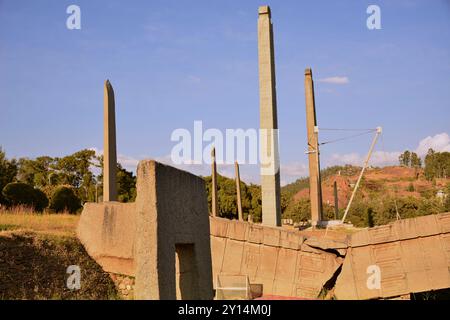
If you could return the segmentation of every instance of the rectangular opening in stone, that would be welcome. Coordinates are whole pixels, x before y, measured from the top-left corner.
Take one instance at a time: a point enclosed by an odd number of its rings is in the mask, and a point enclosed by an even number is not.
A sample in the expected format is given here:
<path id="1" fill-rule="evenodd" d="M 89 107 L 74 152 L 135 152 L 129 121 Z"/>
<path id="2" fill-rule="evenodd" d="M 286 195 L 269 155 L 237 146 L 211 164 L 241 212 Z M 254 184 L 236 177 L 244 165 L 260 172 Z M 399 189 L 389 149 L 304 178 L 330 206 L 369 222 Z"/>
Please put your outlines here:
<path id="1" fill-rule="evenodd" d="M 199 277 L 196 259 L 195 258 L 195 248 L 194 244 L 175 244 L 175 253 L 176 257 L 175 261 L 176 277 L 176 296 L 177 300 L 194 300 L 200 298 L 199 293 Z"/>

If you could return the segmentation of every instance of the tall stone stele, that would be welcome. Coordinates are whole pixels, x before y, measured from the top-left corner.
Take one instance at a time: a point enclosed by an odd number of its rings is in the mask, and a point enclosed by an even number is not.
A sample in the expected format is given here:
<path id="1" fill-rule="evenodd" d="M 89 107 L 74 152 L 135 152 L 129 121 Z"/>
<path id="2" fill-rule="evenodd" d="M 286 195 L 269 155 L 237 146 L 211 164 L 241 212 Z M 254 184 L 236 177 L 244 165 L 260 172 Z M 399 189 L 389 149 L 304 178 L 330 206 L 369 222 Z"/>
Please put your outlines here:
<path id="1" fill-rule="evenodd" d="M 113 201 L 117 201 L 116 171 L 117 167 L 116 138 L 115 113 L 115 105 L 114 92 L 111 83 L 106 79 L 104 87 L 104 143 L 103 166 L 103 202 Z"/>
<path id="2" fill-rule="evenodd" d="M 262 224 L 270 226 L 281 226 L 280 187 L 279 157 L 278 154 L 278 131 L 277 114 L 276 91 L 275 66 L 273 34 L 271 18 L 271 12 L 268 6 L 259 6 L 258 29 L 258 49 L 259 71 L 260 109 L 260 149 L 261 171 L 262 213 Z"/>
<path id="3" fill-rule="evenodd" d="M 236 193 L 237 203 L 238 215 L 238 219 L 239 221 L 243 221 L 242 199 L 241 196 L 240 180 L 239 165 L 237 161 L 235 163 L 235 173 Z"/>
<path id="4" fill-rule="evenodd" d="M 315 106 L 314 87 L 311 68 L 307 68 L 305 71 L 305 80 L 304 84 L 305 88 L 306 117 L 307 127 L 307 138 L 309 169 L 309 176 L 311 211 L 311 221 L 313 226 L 320 225 L 322 218 L 322 193 L 321 188 L 320 167 L 318 137 L 318 131 Z"/>
<path id="5" fill-rule="evenodd" d="M 216 161 L 215 148 L 213 147 L 211 151 L 211 171 L 212 181 L 211 179 L 212 187 L 212 204 L 211 213 L 213 217 L 219 216 L 218 215 L 218 198 L 217 177 L 217 172 Z"/>

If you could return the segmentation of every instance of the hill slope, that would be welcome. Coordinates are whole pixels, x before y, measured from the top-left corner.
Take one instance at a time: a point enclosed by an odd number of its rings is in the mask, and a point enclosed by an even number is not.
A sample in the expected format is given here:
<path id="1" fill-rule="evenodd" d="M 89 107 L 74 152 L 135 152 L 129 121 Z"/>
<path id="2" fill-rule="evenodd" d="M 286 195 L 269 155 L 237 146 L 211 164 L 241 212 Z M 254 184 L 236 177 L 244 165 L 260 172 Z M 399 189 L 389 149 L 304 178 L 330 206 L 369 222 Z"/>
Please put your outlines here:
<path id="1" fill-rule="evenodd" d="M 445 193 L 450 194 L 450 179 L 441 178 L 430 181 L 425 179 L 423 169 L 395 166 L 380 168 L 367 168 L 350 211 L 350 220 L 360 226 L 372 225 L 367 216 L 367 210 L 379 215 L 374 224 L 382 224 L 390 221 L 397 216 L 397 210 L 401 217 L 405 217 L 449 211 L 450 197 L 445 198 Z M 361 168 L 350 166 L 336 166 L 322 170 L 322 193 L 325 216 L 329 219 L 333 218 L 334 204 L 334 183 L 336 180 L 338 191 L 338 203 L 341 215 L 347 205 L 360 172 Z M 302 178 L 293 183 L 282 188 L 283 195 L 288 203 L 284 212 L 285 217 L 290 217 L 299 220 L 305 219 L 308 215 L 309 191 L 309 183 L 308 178 Z M 443 196 L 438 191 L 443 191 Z M 381 219 L 380 215 L 386 216 Z"/>

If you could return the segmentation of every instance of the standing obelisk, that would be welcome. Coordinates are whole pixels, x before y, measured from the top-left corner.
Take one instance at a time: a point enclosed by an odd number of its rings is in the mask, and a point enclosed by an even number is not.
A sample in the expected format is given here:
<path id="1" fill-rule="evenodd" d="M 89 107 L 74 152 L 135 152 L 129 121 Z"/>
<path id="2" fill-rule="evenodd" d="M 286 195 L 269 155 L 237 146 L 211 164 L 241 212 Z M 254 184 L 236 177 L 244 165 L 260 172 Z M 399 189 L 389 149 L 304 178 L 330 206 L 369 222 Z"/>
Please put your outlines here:
<path id="1" fill-rule="evenodd" d="M 263 224 L 271 226 L 281 226 L 280 187 L 279 157 L 278 154 L 278 131 L 277 114 L 274 45 L 270 6 L 259 6 L 258 29 L 258 49 L 259 71 L 260 109 L 260 144 L 261 178 L 262 216 L 262 220 Z"/>
<path id="2" fill-rule="evenodd" d="M 104 87 L 104 143 L 103 166 L 103 202 L 112 201 L 117 201 L 116 173 L 117 167 L 116 140 L 115 113 L 115 105 L 114 92 L 111 83 L 106 79 Z"/>
<path id="3" fill-rule="evenodd" d="M 241 195 L 240 180 L 239 165 L 237 161 L 235 163 L 235 173 L 236 191 L 237 203 L 238 215 L 238 219 L 239 221 L 243 221 L 242 201 Z"/>
<path id="4" fill-rule="evenodd" d="M 217 171 L 216 162 L 215 147 L 213 147 L 211 151 L 211 172 L 212 182 L 211 180 L 212 186 L 212 193 L 211 191 L 212 199 L 212 205 L 211 212 L 213 217 L 214 217 L 218 216 L 218 198 L 217 177 Z"/>
<path id="5" fill-rule="evenodd" d="M 318 138 L 318 131 L 315 107 L 314 88 L 311 69 L 308 67 L 305 71 L 305 89 L 306 111 L 307 133 L 308 156 L 309 162 L 309 178 L 310 192 L 311 214 L 311 222 L 313 227 L 321 223 L 322 217 L 322 198 L 321 189 L 320 168 Z"/>

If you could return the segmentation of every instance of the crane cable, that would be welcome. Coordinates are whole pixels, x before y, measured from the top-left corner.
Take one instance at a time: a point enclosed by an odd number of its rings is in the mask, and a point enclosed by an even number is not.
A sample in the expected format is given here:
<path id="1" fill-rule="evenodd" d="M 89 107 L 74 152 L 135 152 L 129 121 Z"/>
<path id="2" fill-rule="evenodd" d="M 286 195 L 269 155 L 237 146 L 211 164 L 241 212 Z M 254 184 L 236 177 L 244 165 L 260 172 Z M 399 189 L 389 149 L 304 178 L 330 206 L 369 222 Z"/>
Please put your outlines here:
<path id="1" fill-rule="evenodd" d="M 325 129 L 321 128 L 320 130 L 325 130 L 332 131 L 330 130 L 337 131 L 364 131 L 364 132 L 340 138 L 327 141 L 319 143 L 319 145 L 323 145 L 337 142 L 354 138 L 360 136 L 364 135 L 377 131 L 377 129 Z"/>

